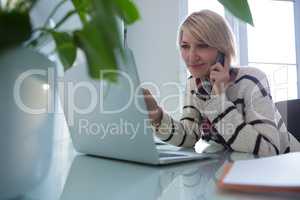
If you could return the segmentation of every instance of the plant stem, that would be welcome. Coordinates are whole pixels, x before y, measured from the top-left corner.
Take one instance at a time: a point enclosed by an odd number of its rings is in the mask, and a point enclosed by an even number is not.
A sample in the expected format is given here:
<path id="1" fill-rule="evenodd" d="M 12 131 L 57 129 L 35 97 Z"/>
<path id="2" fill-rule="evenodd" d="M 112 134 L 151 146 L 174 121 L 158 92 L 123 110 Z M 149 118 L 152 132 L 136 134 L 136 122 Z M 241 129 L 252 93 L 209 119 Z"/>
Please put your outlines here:
<path id="1" fill-rule="evenodd" d="M 45 35 L 45 32 L 48 32 L 49 34 L 49 29 L 46 28 L 47 25 L 50 20 L 56 13 L 59 8 L 66 2 L 68 1 L 66 0 L 61 0 L 53 9 L 45 21 L 44 25 L 41 27 L 37 28 L 33 30 L 32 29 L 32 33 L 39 31 L 40 31 L 40 32 L 35 39 L 32 39 L 32 40 L 28 42 L 27 46 L 31 45 L 40 38 Z"/>
<path id="2" fill-rule="evenodd" d="M 71 10 L 73 11 L 69 11 L 55 26 L 54 29 L 56 29 L 61 25 L 70 17 L 77 12 L 75 11 L 77 10 Z"/>
<path id="3" fill-rule="evenodd" d="M 51 29 L 48 29 L 44 27 L 38 27 L 40 28 L 36 28 L 32 30 L 33 33 L 36 32 L 40 31 L 39 35 L 34 39 L 29 42 L 28 45 L 30 45 L 34 42 L 36 41 L 47 33 L 51 32 Z M 63 24 L 66 20 L 74 14 L 76 13 L 76 10 L 71 10 L 73 11 L 70 11 L 57 23 L 53 29 L 54 30 L 58 28 L 59 28 L 59 26 Z"/>
<path id="4" fill-rule="evenodd" d="M 63 0 L 59 2 L 54 8 L 49 15 L 44 24 L 43 27 L 46 27 L 50 19 L 54 16 L 57 11 L 67 0 Z"/>

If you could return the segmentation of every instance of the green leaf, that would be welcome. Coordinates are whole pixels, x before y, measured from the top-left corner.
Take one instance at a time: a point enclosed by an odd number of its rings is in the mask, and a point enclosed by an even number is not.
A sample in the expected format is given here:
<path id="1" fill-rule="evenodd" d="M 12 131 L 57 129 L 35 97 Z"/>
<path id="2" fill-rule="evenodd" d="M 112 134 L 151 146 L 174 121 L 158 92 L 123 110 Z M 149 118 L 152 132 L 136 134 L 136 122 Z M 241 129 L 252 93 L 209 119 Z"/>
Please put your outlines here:
<path id="1" fill-rule="evenodd" d="M 21 12 L 25 13 L 29 12 L 30 9 L 35 5 L 36 1 L 37 0 L 9 0 L 2 2 L 0 1 L 0 10 L 2 10 L 6 12 Z"/>
<path id="2" fill-rule="evenodd" d="M 91 9 L 91 2 L 92 4 L 91 0 L 72 0 L 72 2 L 82 23 L 87 23 L 88 19 L 88 14 L 90 13 Z"/>
<path id="3" fill-rule="evenodd" d="M 23 12 L 27 12 L 35 5 L 36 1 L 37 0 L 20 0 L 16 2 L 14 10 L 15 9 L 17 11 Z"/>
<path id="4" fill-rule="evenodd" d="M 66 70 L 72 66 L 76 58 L 76 47 L 73 41 L 73 40 L 72 36 L 65 32 L 60 32 L 52 31 L 50 32 L 56 44 L 56 48 L 61 62 L 63 65 L 65 70 Z"/>
<path id="5" fill-rule="evenodd" d="M 92 15 L 92 18 L 94 22 L 95 27 L 104 34 L 103 35 L 103 36 L 108 44 L 110 44 L 110 48 L 117 49 L 118 49 L 124 59 L 125 57 L 123 45 L 123 39 L 120 37 L 122 36 L 121 32 L 123 32 L 123 28 L 121 31 L 120 21 L 118 21 L 118 20 L 115 8 L 114 1 L 100 0 L 93 0 L 93 4 L 95 9 L 94 15 Z"/>
<path id="6" fill-rule="evenodd" d="M 88 64 L 89 69 L 89 73 L 92 78 L 98 79 L 102 78 L 111 82 L 117 82 L 117 73 L 105 73 L 105 70 L 111 70 L 116 71 L 118 70 L 115 56 L 114 52 L 114 48 L 106 37 L 103 31 L 96 26 L 93 21 L 86 24 L 83 29 L 75 32 L 74 34 L 75 40 L 78 46 L 82 49 L 85 54 Z"/>
<path id="7" fill-rule="evenodd" d="M 30 22 L 30 18 L 28 13 L 12 12 L 4 12 L 0 11 L 0 50 L 7 48 L 14 45 L 19 45 L 30 38 L 32 30 L 32 27 Z"/>
<path id="8" fill-rule="evenodd" d="M 218 0 L 225 8 L 235 16 L 245 22 L 253 26 L 253 21 L 250 9 L 247 0 Z"/>
<path id="9" fill-rule="evenodd" d="M 112 3 L 114 3 L 117 11 L 119 15 L 124 21 L 127 24 L 131 24 L 138 20 L 140 17 L 140 15 L 137 8 L 134 3 L 130 0 L 113 0 Z"/>
<path id="10" fill-rule="evenodd" d="M 137 20 L 139 17 L 138 11 L 134 4 L 129 0 L 85 0 L 87 1 L 79 0 L 71 0 L 75 8 L 76 12 L 80 18 L 84 27 L 74 32 L 73 36 L 74 36 L 73 40 L 76 46 L 83 50 L 87 61 L 89 74 L 93 78 L 98 79 L 102 78 L 111 82 L 116 82 L 118 77 L 118 70 L 115 52 L 118 51 L 125 59 L 124 49 L 121 36 L 121 31 L 117 16 L 121 17 L 125 23 L 130 24 Z M 74 14 L 74 11 L 70 11 L 61 21 L 63 23 L 70 15 Z M 110 70 L 109 74 L 106 70 Z M 62 61 L 61 55 L 60 57 Z"/>

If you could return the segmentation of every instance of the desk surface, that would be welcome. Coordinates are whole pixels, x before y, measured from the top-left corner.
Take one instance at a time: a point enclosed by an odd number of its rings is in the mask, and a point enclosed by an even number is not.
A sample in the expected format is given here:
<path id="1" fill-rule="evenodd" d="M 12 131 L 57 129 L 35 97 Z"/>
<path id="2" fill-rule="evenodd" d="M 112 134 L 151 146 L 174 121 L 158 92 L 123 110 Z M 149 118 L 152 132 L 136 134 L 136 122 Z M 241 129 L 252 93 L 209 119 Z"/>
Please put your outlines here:
<path id="1" fill-rule="evenodd" d="M 257 194 L 220 191 L 215 185 L 222 172 L 224 163 L 232 160 L 236 160 L 252 158 L 252 155 L 239 153 L 222 153 L 220 159 L 190 162 L 158 167 L 106 159 L 81 155 L 77 154 L 73 148 L 71 141 L 66 130 L 59 129 L 54 137 L 52 151 L 49 155 L 50 164 L 44 177 L 21 194 L 15 191 L 17 196 L 14 200 L 50 200 L 109 199 L 193 199 L 249 199 L 253 200 L 258 199 L 300 199 L 300 194 L 292 193 L 281 194 L 277 193 L 268 194 L 264 193 Z"/>

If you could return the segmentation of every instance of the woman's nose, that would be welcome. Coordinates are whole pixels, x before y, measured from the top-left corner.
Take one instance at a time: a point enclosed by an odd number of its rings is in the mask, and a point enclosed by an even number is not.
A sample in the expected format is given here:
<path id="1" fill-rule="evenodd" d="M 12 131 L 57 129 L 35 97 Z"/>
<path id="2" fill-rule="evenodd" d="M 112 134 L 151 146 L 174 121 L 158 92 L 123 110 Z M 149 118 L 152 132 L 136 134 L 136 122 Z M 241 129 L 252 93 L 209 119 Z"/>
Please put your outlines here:
<path id="1" fill-rule="evenodd" d="M 199 60 L 199 58 L 200 58 L 196 49 L 192 48 L 190 48 L 189 53 L 189 61 L 192 63 Z"/>

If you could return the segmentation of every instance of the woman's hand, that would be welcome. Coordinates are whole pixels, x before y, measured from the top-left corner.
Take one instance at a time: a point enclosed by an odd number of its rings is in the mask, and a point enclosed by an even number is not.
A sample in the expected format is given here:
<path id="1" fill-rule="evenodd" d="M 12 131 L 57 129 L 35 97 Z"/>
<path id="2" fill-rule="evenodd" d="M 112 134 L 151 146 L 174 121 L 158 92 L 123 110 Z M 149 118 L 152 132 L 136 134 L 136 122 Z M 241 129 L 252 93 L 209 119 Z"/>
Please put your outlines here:
<path id="1" fill-rule="evenodd" d="M 212 90 L 212 94 L 215 95 L 219 95 L 225 92 L 227 87 L 228 87 L 230 81 L 229 66 L 229 60 L 226 56 L 225 59 L 224 66 L 223 66 L 219 63 L 217 63 L 210 68 L 210 81 L 213 87 Z"/>
<path id="2" fill-rule="evenodd" d="M 149 117 L 152 123 L 155 125 L 159 126 L 160 123 L 162 119 L 162 114 L 163 116 L 162 110 L 158 105 L 156 101 L 149 90 L 143 88 L 143 92 L 146 105 L 147 109 L 149 113 Z"/>

